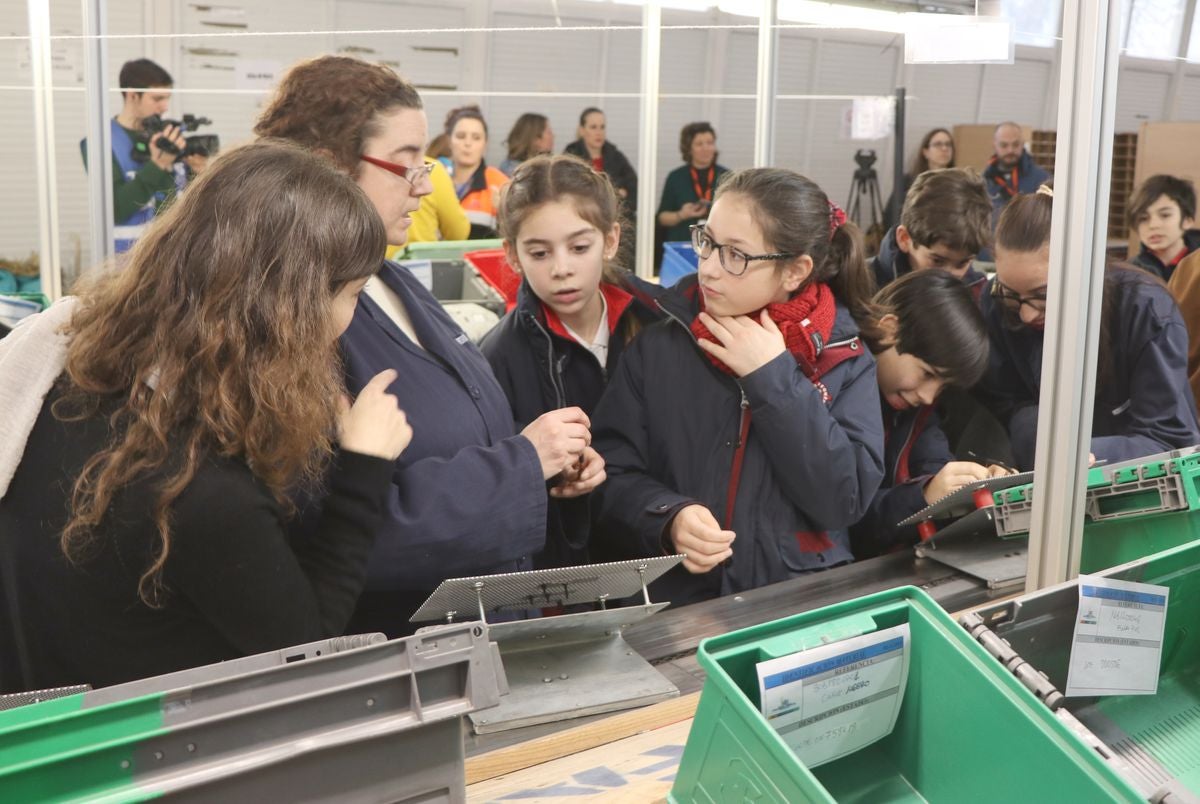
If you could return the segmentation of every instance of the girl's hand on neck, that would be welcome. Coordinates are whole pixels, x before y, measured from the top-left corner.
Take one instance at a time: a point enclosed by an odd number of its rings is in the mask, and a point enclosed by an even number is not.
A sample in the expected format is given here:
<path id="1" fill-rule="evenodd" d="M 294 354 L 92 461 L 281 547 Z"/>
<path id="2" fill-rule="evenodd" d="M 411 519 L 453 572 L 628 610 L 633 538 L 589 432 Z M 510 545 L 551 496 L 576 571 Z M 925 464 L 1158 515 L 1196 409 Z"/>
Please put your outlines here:
<path id="1" fill-rule="evenodd" d="M 713 316 L 706 312 L 699 313 L 701 321 L 720 343 L 703 340 L 697 342 L 702 349 L 719 360 L 739 377 L 744 377 L 765 365 L 788 350 L 782 332 L 764 309 L 756 320 L 749 315 L 731 316 Z"/>

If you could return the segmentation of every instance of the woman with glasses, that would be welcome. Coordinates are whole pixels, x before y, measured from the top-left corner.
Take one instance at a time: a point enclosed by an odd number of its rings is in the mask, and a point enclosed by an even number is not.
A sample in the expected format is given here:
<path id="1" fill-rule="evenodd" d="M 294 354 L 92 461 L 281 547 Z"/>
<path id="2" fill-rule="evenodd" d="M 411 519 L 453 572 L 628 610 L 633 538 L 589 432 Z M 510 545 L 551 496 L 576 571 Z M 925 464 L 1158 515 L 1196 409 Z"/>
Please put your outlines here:
<path id="1" fill-rule="evenodd" d="M 578 408 L 551 411 L 517 433 L 509 403 L 482 354 L 416 277 L 396 264 L 384 262 L 369 281 L 340 345 L 349 387 L 353 392 L 382 370 L 395 369 L 399 378 L 390 386 L 419 436 L 395 464 L 385 515 L 370 562 L 367 586 L 349 627 L 350 631 L 382 631 L 393 636 L 412 632 L 407 619 L 442 579 L 530 568 L 530 557 L 544 545 L 547 507 L 546 481 L 576 464 L 590 440 L 587 417 Z M 427 121 L 419 93 L 390 69 L 345 57 L 328 56 L 301 63 L 290 70 L 255 127 L 256 134 L 289 139 L 326 156 L 362 188 L 384 222 L 390 244 L 405 243 L 411 214 L 430 189 L 428 166 L 421 160 L 427 138 Z"/>
<path id="2" fill-rule="evenodd" d="M 1112 264 L 1106 267 L 1091 445 L 1095 460 L 1123 461 L 1200 443 L 1200 424 L 1187 376 L 1188 333 L 1176 305 L 1161 281 L 1131 266 Z M 1049 257 L 1053 192 L 1045 185 L 1035 194 L 1017 196 L 1005 207 L 996 231 L 996 275 L 982 302 L 991 342 L 989 369 L 979 390 L 986 404 L 1007 425 L 1017 466 L 1027 470 L 1034 467 L 1046 302 L 1051 268 Z"/>
<path id="3" fill-rule="evenodd" d="M 924 135 L 914 156 L 910 170 L 903 176 L 903 184 L 896 215 L 903 206 L 909 190 L 917 177 L 930 170 L 938 170 L 955 167 L 955 145 L 952 133 L 944 128 L 935 128 Z M 893 188 L 892 194 L 884 211 L 885 225 L 890 228 L 899 222 L 892 217 L 892 211 L 898 188 Z"/>
<path id="4" fill-rule="evenodd" d="M 873 321 L 870 279 L 858 230 L 815 183 L 789 170 L 763 168 L 732 173 L 719 187 L 707 223 L 692 230 L 700 268 L 659 301 L 669 319 L 650 327 L 629 345 L 594 415 L 597 448 L 605 458 L 609 480 L 600 490 L 599 523 L 592 547 L 625 557 L 682 554 L 685 560 L 658 583 L 660 598 L 682 604 L 748 589 L 852 561 L 846 528 L 863 516 L 882 478 L 883 435 L 875 364 L 854 320 Z"/>

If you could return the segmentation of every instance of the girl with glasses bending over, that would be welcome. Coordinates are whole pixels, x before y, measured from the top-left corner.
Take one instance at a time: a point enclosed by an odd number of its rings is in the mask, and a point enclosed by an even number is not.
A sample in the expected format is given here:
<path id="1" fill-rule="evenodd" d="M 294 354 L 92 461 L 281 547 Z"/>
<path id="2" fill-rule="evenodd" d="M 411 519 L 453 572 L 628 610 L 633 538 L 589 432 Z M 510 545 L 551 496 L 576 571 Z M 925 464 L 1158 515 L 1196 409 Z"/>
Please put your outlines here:
<path id="1" fill-rule="evenodd" d="M 1200 425 L 1187 376 L 1188 333 L 1175 303 L 1160 280 L 1139 269 L 1117 263 L 1106 265 L 1091 446 L 1095 460 L 1123 461 L 1200 443 Z M 1050 241 L 1053 192 L 1045 185 L 1035 194 L 1017 196 L 1005 207 L 996 231 L 996 275 L 981 301 L 991 340 L 989 369 L 977 393 L 1009 430 L 1014 458 L 1021 469 L 1033 469 L 1035 453 L 1047 291 L 1050 280 Z"/>
<path id="2" fill-rule="evenodd" d="M 882 479 L 883 434 L 874 360 L 860 337 L 855 317 L 869 321 L 871 285 L 859 231 L 815 183 L 789 170 L 764 168 L 732 173 L 720 186 L 705 226 L 692 230 L 700 267 L 659 302 L 669 318 L 647 329 L 629 346 L 593 418 L 596 447 L 605 458 L 609 479 L 600 492 L 599 523 L 592 547 L 611 551 L 613 558 L 682 554 L 685 561 L 658 581 L 658 596 L 677 605 L 748 589 L 852 561 L 846 527 L 862 517 Z"/>

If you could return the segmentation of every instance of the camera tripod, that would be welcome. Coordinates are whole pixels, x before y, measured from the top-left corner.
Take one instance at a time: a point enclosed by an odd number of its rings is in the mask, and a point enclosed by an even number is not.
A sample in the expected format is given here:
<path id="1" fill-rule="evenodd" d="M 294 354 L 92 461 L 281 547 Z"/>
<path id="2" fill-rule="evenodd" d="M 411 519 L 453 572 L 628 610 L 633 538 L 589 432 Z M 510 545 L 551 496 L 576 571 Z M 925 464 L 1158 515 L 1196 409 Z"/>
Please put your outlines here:
<path id="1" fill-rule="evenodd" d="M 848 219 L 854 221 L 864 232 L 868 232 L 872 229 L 881 227 L 883 218 L 883 208 L 877 174 L 874 168 L 869 165 L 874 163 L 873 158 L 870 164 L 864 166 L 860 160 L 860 166 L 854 174 L 846 211 Z M 864 225 L 861 219 L 862 211 L 861 204 L 863 196 L 868 197 L 869 225 Z"/>

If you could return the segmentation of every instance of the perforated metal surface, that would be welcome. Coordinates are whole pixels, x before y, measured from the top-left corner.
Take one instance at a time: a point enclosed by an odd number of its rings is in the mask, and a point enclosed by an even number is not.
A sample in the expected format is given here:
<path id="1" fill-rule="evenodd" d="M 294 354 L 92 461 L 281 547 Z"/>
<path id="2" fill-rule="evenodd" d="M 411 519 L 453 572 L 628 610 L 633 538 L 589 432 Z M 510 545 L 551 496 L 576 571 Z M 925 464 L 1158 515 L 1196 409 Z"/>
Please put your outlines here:
<path id="1" fill-rule="evenodd" d="M 1001 540 L 992 535 L 981 535 L 977 534 L 953 539 L 935 546 L 922 545 L 917 547 L 917 556 L 934 560 L 984 581 L 992 589 L 1001 588 L 1021 582 L 1025 577 L 1028 554 L 1027 543 Z"/>
<path id="2" fill-rule="evenodd" d="M 682 561 L 684 556 L 677 555 L 591 565 L 444 580 L 410 619 L 411 623 L 444 619 L 452 612 L 455 620 L 479 618 L 480 599 L 485 614 L 592 603 L 602 600 L 616 601 L 640 593 L 643 582 L 648 584 Z"/>
<path id="3" fill-rule="evenodd" d="M 916 524 L 925 520 L 946 518 L 960 516 L 976 509 L 973 500 L 974 492 L 985 488 L 993 492 L 1033 482 L 1034 473 L 1031 471 L 973 482 L 940 499 L 918 512 L 898 523 L 900 527 Z"/>
<path id="4" fill-rule="evenodd" d="M 0 711 L 12 709 L 48 700 L 70 696 L 85 692 L 91 689 L 89 685 L 76 685 L 71 686 L 0 695 Z"/>

